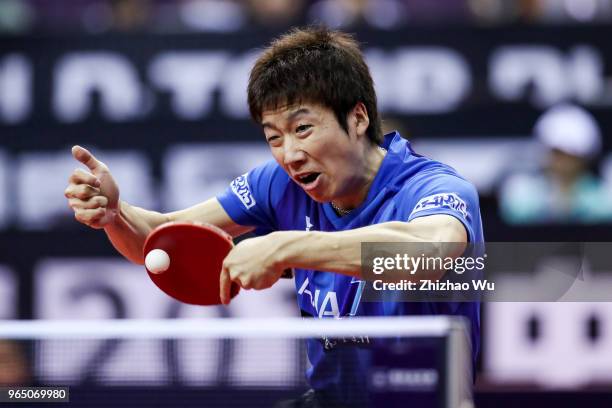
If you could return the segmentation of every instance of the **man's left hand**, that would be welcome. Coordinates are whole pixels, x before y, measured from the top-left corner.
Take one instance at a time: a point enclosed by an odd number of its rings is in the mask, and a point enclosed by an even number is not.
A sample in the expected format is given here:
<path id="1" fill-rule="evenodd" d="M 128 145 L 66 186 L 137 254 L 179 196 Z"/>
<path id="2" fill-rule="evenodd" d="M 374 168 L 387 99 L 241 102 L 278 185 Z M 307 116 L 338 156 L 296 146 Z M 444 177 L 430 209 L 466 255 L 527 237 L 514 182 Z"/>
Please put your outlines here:
<path id="1" fill-rule="evenodd" d="M 220 276 L 220 297 L 223 304 L 228 304 L 230 300 L 230 291 L 231 283 L 236 282 L 242 289 L 265 289 L 270 287 L 277 282 L 282 274 L 284 269 L 280 262 L 279 255 L 277 234 L 272 233 L 265 236 L 247 239 L 242 241 L 232 249 L 225 259 Z"/>

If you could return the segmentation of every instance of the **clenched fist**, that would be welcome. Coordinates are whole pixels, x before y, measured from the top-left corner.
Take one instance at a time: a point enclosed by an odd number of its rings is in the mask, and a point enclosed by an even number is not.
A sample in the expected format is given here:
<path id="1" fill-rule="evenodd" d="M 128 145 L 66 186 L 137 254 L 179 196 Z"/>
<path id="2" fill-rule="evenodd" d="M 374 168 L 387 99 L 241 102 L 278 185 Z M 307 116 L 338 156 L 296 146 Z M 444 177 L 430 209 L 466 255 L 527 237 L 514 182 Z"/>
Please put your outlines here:
<path id="1" fill-rule="evenodd" d="M 98 160 L 87 150 L 79 146 L 74 146 L 71 151 L 74 158 L 85 165 L 89 170 L 78 169 L 74 170 L 69 178 L 69 183 L 64 193 L 69 205 L 74 211 L 76 220 L 95 229 L 103 228 L 113 220 L 118 211 L 119 201 L 119 189 L 108 168 L 105 164 Z"/>

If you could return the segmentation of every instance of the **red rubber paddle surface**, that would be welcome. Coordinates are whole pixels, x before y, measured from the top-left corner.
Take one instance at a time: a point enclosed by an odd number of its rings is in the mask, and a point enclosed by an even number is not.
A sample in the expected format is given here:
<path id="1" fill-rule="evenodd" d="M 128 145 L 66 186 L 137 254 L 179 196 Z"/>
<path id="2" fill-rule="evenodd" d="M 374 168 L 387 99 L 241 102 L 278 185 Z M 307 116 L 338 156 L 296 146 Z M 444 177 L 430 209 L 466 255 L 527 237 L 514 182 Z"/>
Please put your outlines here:
<path id="1" fill-rule="evenodd" d="M 219 295 L 220 287 L 219 282 L 222 262 L 233 246 L 232 239 L 226 232 L 213 225 L 199 223 L 171 222 L 158 227 L 150 233 L 145 242 L 143 253 L 143 258 L 153 249 L 162 249 L 169 255 L 170 261 L 169 269 L 159 274 L 154 274 L 147 270 L 149 277 L 166 294 L 184 303 L 198 305 L 216 305 L 221 304 Z M 238 294 L 240 287 L 232 282 L 231 293 L 232 298 Z"/>

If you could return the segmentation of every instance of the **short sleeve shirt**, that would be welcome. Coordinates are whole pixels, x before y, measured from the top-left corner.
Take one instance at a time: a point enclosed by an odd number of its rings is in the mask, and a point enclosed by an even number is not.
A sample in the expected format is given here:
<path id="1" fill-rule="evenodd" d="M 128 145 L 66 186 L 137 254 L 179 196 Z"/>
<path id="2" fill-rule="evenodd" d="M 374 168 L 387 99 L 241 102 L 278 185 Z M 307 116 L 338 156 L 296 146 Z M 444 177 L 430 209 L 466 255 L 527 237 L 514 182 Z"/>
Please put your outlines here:
<path id="1" fill-rule="evenodd" d="M 310 231 L 342 231 L 392 221 L 408 222 L 416 218 L 436 214 L 444 214 L 454 217 L 464 225 L 470 242 L 481 244 L 484 240 L 477 192 L 474 186 L 463 178 L 451 167 L 415 153 L 408 142 L 397 131 L 385 136 L 383 146 L 387 153 L 363 203 L 347 215 L 340 217 L 328 203 L 319 203 L 310 198 L 286 173 L 276 162 L 271 161 L 235 179 L 224 193 L 218 196 L 218 200 L 235 223 L 254 227 L 261 231 L 305 230 Z M 360 316 L 439 315 L 463 315 L 471 322 L 471 336 L 474 362 L 478 352 L 480 340 L 480 311 L 478 302 L 361 302 L 362 286 L 359 279 L 326 271 L 295 269 L 295 280 L 298 305 L 303 316 L 322 318 Z M 337 395 L 340 400 L 348 401 L 342 383 L 354 381 L 350 379 L 339 380 L 339 374 L 355 370 L 343 370 L 339 361 L 330 354 L 324 341 L 313 339 L 308 341 L 308 354 L 312 367 L 307 373 L 312 387 Z"/>

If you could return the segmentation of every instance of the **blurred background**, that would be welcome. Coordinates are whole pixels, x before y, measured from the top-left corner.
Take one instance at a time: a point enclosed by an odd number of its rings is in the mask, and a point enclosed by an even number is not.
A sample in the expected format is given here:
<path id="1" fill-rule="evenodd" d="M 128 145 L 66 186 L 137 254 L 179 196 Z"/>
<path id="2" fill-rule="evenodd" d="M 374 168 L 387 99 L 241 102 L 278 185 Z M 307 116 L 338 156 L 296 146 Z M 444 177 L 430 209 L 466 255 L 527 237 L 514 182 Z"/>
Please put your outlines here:
<path id="1" fill-rule="evenodd" d="M 4 319 L 234 317 L 297 316 L 293 282 L 282 282 L 269 291 L 242 294 L 229 308 L 193 308 L 170 301 L 149 282 L 143 269 L 119 258 L 102 232 L 90 230 L 75 221 L 63 195 L 69 174 L 77 165 L 69 154 L 72 144 L 83 144 L 109 165 L 121 187 L 122 200 L 147 208 L 166 212 L 192 205 L 222 191 L 231 179 L 270 158 L 261 130 L 249 121 L 245 88 L 250 67 L 264 44 L 291 26 L 318 22 L 354 33 L 362 44 L 375 81 L 385 130 L 399 130 L 420 153 L 452 165 L 478 187 L 486 241 L 497 242 L 612 241 L 612 0 L 63 0 L 0 0 L 0 318 Z M 539 406 L 543 404 L 609 406 L 612 399 L 612 303 L 493 303 L 483 305 L 483 346 L 476 381 L 476 406 Z M 0 384 L 78 383 L 85 368 L 75 365 L 59 373 L 32 363 L 27 348 L 6 341 L 0 344 Z M 128 369 L 110 362 L 110 355 L 99 357 L 104 375 L 96 380 L 116 385 L 145 370 L 136 364 Z M 251 379 L 248 365 L 229 369 Z M 88 360 L 96 350 L 83 349 L 80 359 Z M 153 371 L 162 373 L 167 369 L 165 359 Z M 143 382 L 164 383 L 159 376 Z"/>

